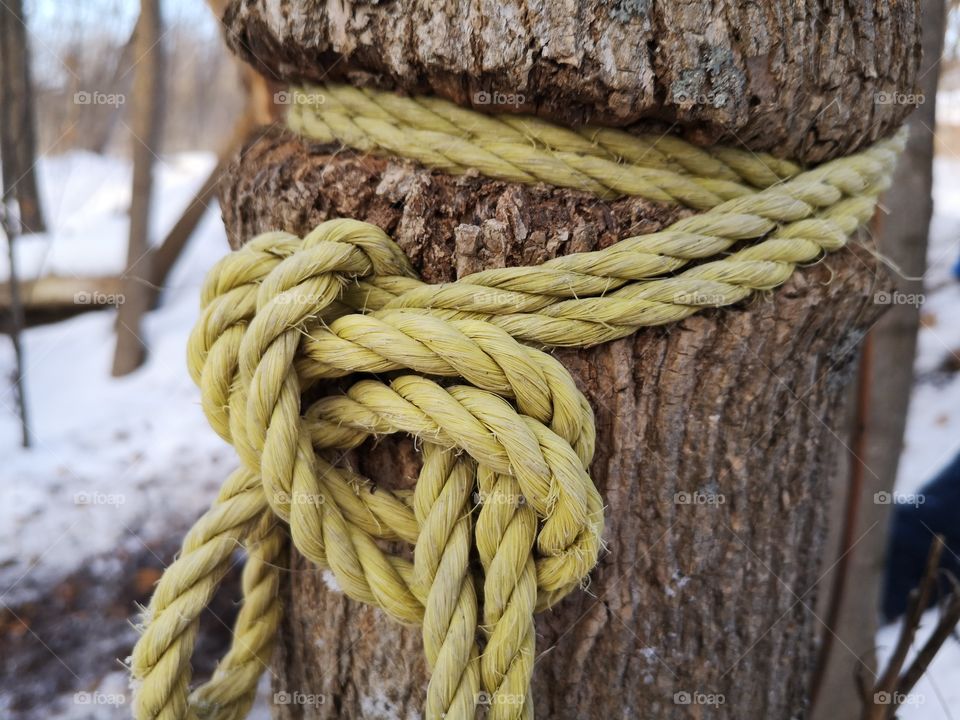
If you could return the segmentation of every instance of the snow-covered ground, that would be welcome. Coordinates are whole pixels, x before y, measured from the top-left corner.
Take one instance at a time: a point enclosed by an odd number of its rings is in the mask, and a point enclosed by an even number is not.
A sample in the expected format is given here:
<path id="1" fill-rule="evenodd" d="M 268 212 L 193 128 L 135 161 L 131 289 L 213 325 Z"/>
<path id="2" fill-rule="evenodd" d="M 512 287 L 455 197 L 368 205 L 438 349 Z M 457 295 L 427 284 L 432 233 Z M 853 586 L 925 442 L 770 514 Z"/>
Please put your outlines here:
<path id="1" fill-rule="evenodd" d="M 130 164 L 119 159 L 75 150 L 63 155 L 42 158 L 38 166 L 41 197 L 50 232 L 22 237 L 16 245 L 17 267 L 21 281 L 44 275 L 84 276 L 117 275 L 125 269 L 128 220 L 127 215 L 131 198 Z M 171 227 L 215 163 L 215 157 L 209 153 L 184 153 L 165 158 L 156 165 L 153 212 L 150 219 L 151 237 L 158 242 Z M 210 219 L 197 237 L 207 238 L 200 243 L 206 250 L 205 256 L 192 258 L 193 262 L 215 259 L 226 250 L 226 243 L 222 230 Z M 173 279 L 179 286 L 194 285 L 204 272 L 205 264 Z M 6 279 L 10 268 L 5 250 L 0 256 L 0 279 Z"/>
<path id="2" fill-rule="evenodd" d="M 0 450 L 5 458 L 0 472 L 0 600 L 7 605 L 25 602 L 51 579 L 64 577 L 88 559 L 120 548 L 149 542 L 192 519 L 215 492 L 228 466 L 229 448 L 209 430 L 199 406 L 198 392 L 185 372 L 185 342 L 198 311 L 199 286 L 208 267 L 228 250 L 217 211 L 210 211 L 173 273 L 159 310 L 148 315 L 143 330 L 151 354 L 145 366 L 125 379 L 110 379 L 115 338 L 113 310 L 90 312 L 65 321 L 32 329 L 24 334 L 28 415 L 35 446 L 26 452 L 18 447 L 19 433 L 11 382 L 0 387 Z M 83 276 L 122 272 L 125 260 L 126 214 L 130 198 L 130 169 L 123 161 L 82 153 L 73 153 L 41 162 L 41 180 L 50 233 L 25 240 L 18 249 L 18 268 L 22 251 L 26 276 L 53 271 Z M 153 236 L 161 238 L 213 166 L 213 156 L 176 157 L 158 165 Z M 0 366 L 8 378 L 13 371 L 13 355 L 8 342 L 0 346 Z"/>
<path id="3" fill-rule="evenodd" d="M 94 311 L 59 323 L 33 328 L 24 334 L 27 394 L 34 449 L 22 451 L 10 381 L 0 383 L 0 609 L 37 601 L 54 583 L 93 564 L 106 564 L 118 548 L 135 554 L 181 532 L 206 506 L 234 461 L 232 452 L 207 426 L 185 367 L 186 338 L 198 312 L 199 286 L 208 267 L 229 249 L 215 208 L 208 213 L 174 271 L 159 308 L 148 316 L 143 330 L 151 353 L 145 366 L 125 379 L 109 378 L 115 339 L 113 310 Z M 960 448 L 960 374 L 936 372 L 946 355 L 960 346 L 960 284 L 951 278 L 950 268 L 960 253 L 960 161 L 936 160 L 936 214 L 931 235 L 930 267 L 917 366 L 920 379 L 913 394 L 898 489 L 909 493 L 926 480 Z M 42 160 L 40 176 L 50 233 L 24 240 L 17 248 L 19 273 L 26 278 L 48 274 L 97 276 L 123 271 L 131 174 L 127 163 L 81 152 Z M 193 154 L 167 158 L 158 165 L 153 235 L 161 238 L 212 167 L 212 156 Z M 951 719 L 949 707 L 960 707 L 960 646 L 952 641 L 915 691 L 925 702 L 904 705 L 901 717 L 907 720 Z M 125 717 L 130 710 L 119 705 L 90 706 L 70 693 L 43 710 L 42 716 L 73 719 Z M 96 685 L 75 688 L 95 693 L 87 698 L 123 696 L 126 680 L 118 668 L 104 668 Z M 0 373 L 10 377 L 14 366 L 9 344 L 0 341 Z M 879 645 L 892 646 L 896 628 L 883 629 Z M 0 716 L 7 715 L 4 694 L 0 690 Z M 0 257 L 0 279 L 6 274 L 5 252 Z"/>
<path id="4" fill-rule="evenodd" d="M 46 648 L 62 681 L 46 680 L 54 697 L 31 709 L 10 707 L 12 686 L 0 689 L 0 717 L 101 719 L 129 717 L 126 674 L 113 658 L 128 651 L 134 634 L 125 619 L 134 609 L 122 605 L 111 619 L 96 597 L 117 603 L 121 591 L 96 584 L 122 586 L 125 558 L 146 558 L 157 566 L 196 516 L 208 505 L 233 462 L 231 449 L 210 430 L 199 406 L 199 395 L 184 369 L 187 336 L 198 314 L 200 284 L 208 268 L 229 249 L 214 202 L 171 275 L 158 309 L 147 317 L 142 331 L 151 352 L 145 366 L 123 379 L 110 379 L 110 368 L 115 344 L 114 309 L 91 312 L 25 332 L 26 387 L 33 449 L 21 450 L 12 387 L 14 360 L 8 341 L 0 346 L 0 458 L 0 604 L 39 639 L 32 646 Z M 77 152 L 40 160 L 40 181 L 50 233 L 25 239 L 16 246 L 18 268 L 23 278 L 54 274 L 79 277 L 118 274 L 124 270 L 131 180 L 128 162 Z M 162 238 L 215 164 L 212 154 L 172 156 L 157 164 L 152 236 Z M 63 621 L 27 618 L 24 609 L 43 604 L 53 591 L 94 594 L 90 616 Z M 19 693 L 42 674 L 30 672 L 32 659 L 7 658 L 8 670 L 22 666 L 25 671 Z M 8 273 L 4 249 L 0 277 Z"/>

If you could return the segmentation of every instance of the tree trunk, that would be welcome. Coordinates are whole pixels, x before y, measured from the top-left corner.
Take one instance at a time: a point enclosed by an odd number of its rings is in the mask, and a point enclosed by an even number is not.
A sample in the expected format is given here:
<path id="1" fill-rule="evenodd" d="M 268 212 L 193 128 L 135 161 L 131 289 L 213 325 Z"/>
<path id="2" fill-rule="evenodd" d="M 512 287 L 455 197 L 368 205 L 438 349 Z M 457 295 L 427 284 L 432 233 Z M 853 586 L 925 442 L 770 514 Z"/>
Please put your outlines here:
<path id="1" fill-rule="evenodd" d="M 825 616 L 831 630 L 822 632 L 821 668 L 823 683 L 816 700 L 816 718 L 856 717 L 862 703 L 856 692 L 855 675 L 860 673 L 871 688 L 876 679 L 875 637 L 878 627 L 879 605 L 892 498 L 912 387 L 914 360 L 926 266 L 927 237 L 932 210 L 932 181 L 936 95 L 944 38 L 945 4 L 940 0 L 931 0 L 925 7 L 923 19 L 923 58 L 918 83 L 925 100 L 909 118 L 910 138 L 898 165 L 892 184 L 899 190 L 885 200 L 886 212 L 878 217 L 879 250 L 901 270 L 893 293 L 877 292 L 875 301 L 890 306 L 868 335 L 859 384 L 865 394 L 859 404 L 864 408 L 855 431 L 863 441 L 850 443 L 855 455 L 850 461 L 861 482 L 848 487 L 848 475 L 838 476 L 837 497 L 848 495 L 846 505 L 851 515 L 848 542 L 829 554 L 826 569 L 842 573 L 844 591 L 838 595 L 835 613 Z M 824 583 L 835 581 L 831 572 Z M 930 467 L 931 475 L 939 468 Z"/>
<path id="2" fill-rule="evenodd" d="M 24 321 L 24 311 L 17 273 L 15 245 L 20 235 L 46 231 L 35 175 L 35 119 L 25 18 L 21 0 L 14 0 L 0 7 L 0 166 L 0 223 L 6 240 L 9 271 L 8 286 L 10 302 L 8 324 L 15 360 L 15 371 L 12 378 L 21 428 L 21 443 L 24 448 L 31 446 L 31 439 L 25 385 L 26 368 L 21 338 Z"/>
<path id="3" fill-rule="evenodd" d="M 36 128 L 26 24 L 22 0 L 10 0 L 0 5 L 0 155 L 2 159 L 2 174 L 3 196 L 5 203 L 11 196 L 17 199 L 20 231 L 24 234 L 45 232 L 46 228 L 41 208 L 36 179 Z"/>
<path id="4" fill-rule="evenodd" d="M 135 70 L 132 128 L 133 174 L 127 264 L 123 277 L 124 283 L 123 302 L 119 304 L 117 320 L 117 342 L 112 371 L 113 376 L 122 376 L 139 368 L 146 356 L 146 345 L 141 336 L 141 319 L 150 308 L 154 294 L 151 285 L 152 252 L 149 234 L 149 223 L 153 182 L 152 173 L 159 146 L 163 108 L 163 66 L 162 23 L 159 0 L 141 0 L 141 10 L 136 30 L 136 50 L 138 59 Z"/>
<path id="5" fill-rule="evenodd" d="M 855 366 L 857 344 L 882 309 L 873 302 L 878 265 L 869 252 L 853 246 L 799 272 L 784 288 L 736 307 L 708 312 L 593 349 L 556 351 L 590 401 L 597 416 L 597 454 L 590 471 L 607 504 L 606 552 L 586 588 L 537 618 L 536 712 L 540 718 L 803 717 L 815 653 L 816 617 L 812 610 L 820 574 L 832 468 L 840 445 L 834 429 L 845 384 Z M 350 5 L 233 0 L 224 17 L 232 46 L 272 76 L 294 81 L 330 75 L 430 92 L 468 104 L 476 91 L 525 94 L 523 109 L 564 121 L 670 128 L 694 138 L 742 138 L 755 150 L 777 150 L 809 161 L 846 153 L 894 127 L 909 108 L 873 105 L 874 90 L 911 87 L 917 64 L 917 4 L 866 3 L 852 19 L 847 4 L 795 6 L 775 0 L 743 5 L 733 3 L 544 5 L 538 12 L 517 0 L 454 12 L 462 3 L 392 3 Z M 235 247 L 262 231 L 279 228 L 303 234 L 330 217 L 350 217 L 378 224 L 396 239 L 426 281 L 449 281 L 483 268 L 539 263 L 553 256 L 602 248 L 626 236 L 662 228 L 689 212 L 638 199 L 603 201 L 578 191 L 445 175 L 415 165 L 310 143 L 277 131 L 255 140 L 227 172 L 221 198 L 226 228 Z M 295 700 L 274 709 L 280 718 L 420 718 L 427 678 L 419 633 L 343 596 L 330 576 L 296 556 L 284 591 L 286 614 L 274 667 L 274 688 Z M 409 487 L 417 476 L 418 460 L 412 440 L 390 437 L 350 454 L 346 460 L 380 485 Z M 733 78 L 727 104 L 715 103 L 723 78 Z M 678 92 L 692 87 L 692 102 L 680 102 Z"/>

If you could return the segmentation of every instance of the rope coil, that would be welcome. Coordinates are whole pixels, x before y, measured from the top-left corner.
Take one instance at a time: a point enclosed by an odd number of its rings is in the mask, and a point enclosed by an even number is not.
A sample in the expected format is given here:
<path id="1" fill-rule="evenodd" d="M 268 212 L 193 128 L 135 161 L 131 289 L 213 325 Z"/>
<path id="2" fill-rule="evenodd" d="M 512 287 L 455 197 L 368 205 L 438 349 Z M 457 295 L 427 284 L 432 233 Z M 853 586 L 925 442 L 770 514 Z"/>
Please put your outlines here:
<path id="1" fill-rule="evenodd" d="M 591 407 L 562 363 L 536 346 L 585 347 L 627 336 L 640 327 L 678 321 L 705 307 L 723 307 L 784 283 L 796 267 L 842 247 L 859 225 L 870 218 L 905 140 L 904 133 L 807 172 L 788 162 L 729 148 L 698 148 L 673 137 L 651 138 L 597 127 L 573 131 L 531 118 L 483 115 L 437 100 L 337 86 L 294 91 L 289 126 L 315 140 L 407 157 L 451 173 L 477 168 L 491 177 L 588 189 L 600 195 L 631 194 L 702 210 L 660 232 L 627 238 L 604 250 L 560 257 L 535 267 L 492 269 L 438 286 L 420 282 L 402 250 L 374 225 L 346 219 L 324 222 L 303 238 L 284 232 L 263 233 L 213 267 L 202 290 L 202 312 L 189 341 L 188 364 L 213 430 L 236 448 L 241 462 L 210 509 L 186 536 L 181 554 L 165 572 L 144 615 L 144 631 L 131 657 L 137 719 L 243 718 L 253 700 L 258 679 L 269 660 L 281 615 L 278 587 L 287 531 L 299 553 L 332 573 L 347 596 L 379 607 L 400 622 L 421 625 L 430 674 L 425 717 L 473 718 L 482 703 L 494 720 L 533 718 L 534 615 L 584 583 L 602 548 L 603 503 L 588 473 L 596 431 Z M 190 661 L 199 620 L 239 543 L 249 551 L 243 578 L 244 599 L 231 649 L 209 681 L 190 693 Z M 414 491 L 391 491 L 336 464 L 331 458 L 375 436 L 410 433 L 422 443 L 423 463 Z M 388 382 L 359 379 L 343 394 L 325 396 L 302 409 L 303 394 L 319 381 L 359 373 L 400 373 Z M 412 554 L 387 552 L 382 541 L 412 545 Z"/>

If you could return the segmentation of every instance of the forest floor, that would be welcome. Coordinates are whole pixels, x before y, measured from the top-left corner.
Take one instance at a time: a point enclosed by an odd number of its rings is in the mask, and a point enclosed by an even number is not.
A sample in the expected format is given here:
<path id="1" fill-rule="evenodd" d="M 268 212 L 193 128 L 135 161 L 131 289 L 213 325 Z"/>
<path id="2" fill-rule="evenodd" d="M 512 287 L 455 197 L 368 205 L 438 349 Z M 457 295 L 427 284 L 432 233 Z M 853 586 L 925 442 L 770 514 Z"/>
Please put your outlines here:
<path id="1" fill-rule="evenodd" d="M 185 342 L 198 313 L 199 288 L 207 269 L 229 249 L 216 207 L 210 208 L 142 329 L 151 354 L 143 368 L 123 379 L 111 379 L 115 313 L 111 308 L 28 329 L 24 336 L 27 398 L 34 448 L 21 450 L 13 392 L 14 360 L 8 342 L 0 342 L 0 434 L 0 645 L 0 716 L 13 719 L 109 720 L 129 717 L 129 694 L 123 661 L 137 635 L 130 620 L 175 552 L 183 532 L 207 505 L 234 462 L 231 449 L 209 429 L 200 408 L 199 394 L 185 371 Z M 960 284 L 949 273 L 960 252 L 960 162 L 937 159 L 936 198 L 917 371 L 897 489 L 909 493 L 932 476 L 960 447 Z M 81 152 L 42 159 L 40 180 L 50 233 L 23 239 L 17 248 L 19 273 L 26 278 L 50 274 L 84 277 L 120 273 L 124 267 L 131 170 L 125 162 Z M 214 163 L 212 155 L 186 154 L 167 157 L 157 166 L 153 236 L 163 237 Z M 960 643 L 950 641 L 914 694 L 926 701 L 905 706 L 903 720 L 951 720 L 960 704 Z M 206 674 L 227 643 L 238 592 L 235 571 L 224 594 L 203 620 L 205 643 L 200 649 L 197 675 Z M 877 637 L 881 648 L 892 646 L 897 628 L 888 627 Z M 254 716 L 267 717 L 265 685 Z M 924 626 L 929 629 L 935 618 L 929 613 Z M 8 271 L 0 259 L 0 279 Z"/>

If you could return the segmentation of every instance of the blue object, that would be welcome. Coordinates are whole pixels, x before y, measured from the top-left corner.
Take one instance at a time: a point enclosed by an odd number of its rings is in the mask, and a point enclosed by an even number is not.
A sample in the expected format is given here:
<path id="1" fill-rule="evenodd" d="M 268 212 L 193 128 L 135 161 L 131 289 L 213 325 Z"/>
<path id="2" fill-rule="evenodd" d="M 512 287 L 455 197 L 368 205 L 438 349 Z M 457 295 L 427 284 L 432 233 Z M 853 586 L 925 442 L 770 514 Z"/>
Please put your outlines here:
<path id="1" fill-rule="evenodd" d="M 945 545 L 941 558 L 940 568 L 960 579 L 960 453 L 944 468 L 914 496 L 906 498 L 912 502 L 896 502 L 894 507 L 887 554 L 881 610 L 885 621 L 893 621 L 905 613 L 909 594 L 920 583 L 934 535 L 939 534 L 944 537 Z M 941 573 L 939 594 L 933 593 L 930 605 L 952 588 Z"/>

